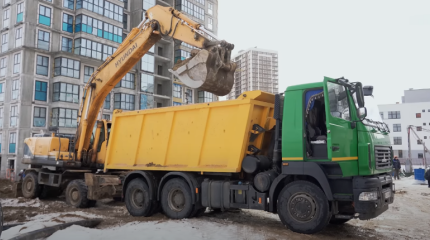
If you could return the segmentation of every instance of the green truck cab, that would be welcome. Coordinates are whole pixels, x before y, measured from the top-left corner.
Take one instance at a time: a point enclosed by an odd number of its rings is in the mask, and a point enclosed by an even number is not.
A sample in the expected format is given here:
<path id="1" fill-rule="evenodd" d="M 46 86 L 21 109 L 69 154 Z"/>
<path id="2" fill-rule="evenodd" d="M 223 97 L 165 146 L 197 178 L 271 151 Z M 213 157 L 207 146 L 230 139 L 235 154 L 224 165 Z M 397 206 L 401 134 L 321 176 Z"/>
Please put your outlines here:
<path id="1" fill-rule="evenodd" d="M 308 233 L 322 228 L 327 224 L 326 220 L 332 223 L 343 223 L 353 218 L 367 220 L 376 217 L 388 209 L 388 205 L 394 201 L 394 186 L 391 175 L 392 165 L 392 149 L 388 135 L 389 131 L 388 126 L 381 121 L 378 109 L 371 95 L 373 88 L 369 86 L 363 90 L 361 83 L 351 83 L 345 79 L 333 79 L 325 77 L 324 82 L 299 85 L 288 87 L 283 96 L 277 94 L 275 104 L 275 118 L 278 122 L 276 126 L 275 135 L 279 136 L 278 147 L 275 146 L 274 160 L 281 159 L 281 174 L 272 183 L 270 195 L 272 199 L 278 199 L 278 204 L 270 204 L 270 212 L 278 212 L 283 223 L 299 232 Z M 291 178 L 298 180 L 303 180 L 302 185 L 290 190 L 276 186 L 285 186 L 281 182 L 291 182 Z M 309 185 L 309 181 L 323 190 L 324 196 L 312 193 L 318 190 Z M 331 213 L 329 217 L 321 215 L 328 206 Z M 281 211 L 290 211 L 284 218 Z M 320 198 L 329 204 L 319 204 Z M 305 226 L 310 224 L 314 222 L 313 228 Z M 280 199 L 286 199 L 285 203 L 280 203 Z"/>

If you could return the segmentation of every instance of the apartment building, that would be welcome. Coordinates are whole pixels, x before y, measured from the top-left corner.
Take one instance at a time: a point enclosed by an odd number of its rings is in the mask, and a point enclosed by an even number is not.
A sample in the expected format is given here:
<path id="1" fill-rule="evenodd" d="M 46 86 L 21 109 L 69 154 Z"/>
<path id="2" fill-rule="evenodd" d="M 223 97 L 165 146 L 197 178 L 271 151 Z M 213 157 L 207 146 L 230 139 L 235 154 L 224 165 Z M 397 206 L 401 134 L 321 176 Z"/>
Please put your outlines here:
<path id="1" fill-rule="evenodd" d="M 233 61 L 237 63 L 238 65 L 237 69 L 234 75 L 234 85 L 231 92 L 228 94 L 227 99 L 235 99 L 242 93 L 246 91 L 257 90 L 261 90 L 267 92 L 276 94 L 279 91 L 278 86 L 278 52 L 271 50 L 255 48 L 251 48 L 247 50 L 241 50 L 237 55 L 233 57 Z"/>
<path id="2" fill-rule="evenodd" d="M 212 0 L 76 0 L 0 0 L 0 158 L 0 178 L 14 178 L 21 169 L 27 167 L 21 164 L 24 148 L 23 139 L 44 132 L 48 132 L 49 126 L 58 126 L 61 134 L 75 134 L 77 125 L 76 120 L 80 103 L 83 96 L 83 88 L 92 74 L 119 46 L 133 27 L 137 26 L 144 18 L 146 10 L 157 4 L 176 8 L 204 26 L 216 35 L 218 27 L 218 0 Z M 168 71 L 178 59 L 183 59 L 189 56 L 192 46 L 172 40 L 162 40 L 154 45 L 135 67 L 123 78 L 107 97 L 100 113 L 100 118 L 111 119 L 114 109 L 131 110 L 145 109 L 195 103 L 217 101 L 218 97 L 206 92 L 188 88 L 174 78 Z"/>
<path id="3" fill-rule="evenodd" d="M 421 141 L 411 132 L 410 134 L 411 156 L 414 164 L 420 164 L 425 155 L 429 164 L 430 162 L 430 153 L 424 151 L 423 142 L 430 149 L 430 89 L 410 89 L 405 91 L 402 99 L 402 103 L 378 105 L 381 117 L 385 123 L 387 123 L 390 129 L 390 137 L 394 152 L 400 159 L 404 159 L 408 158 L 408 128 L 411 124 Z"/>

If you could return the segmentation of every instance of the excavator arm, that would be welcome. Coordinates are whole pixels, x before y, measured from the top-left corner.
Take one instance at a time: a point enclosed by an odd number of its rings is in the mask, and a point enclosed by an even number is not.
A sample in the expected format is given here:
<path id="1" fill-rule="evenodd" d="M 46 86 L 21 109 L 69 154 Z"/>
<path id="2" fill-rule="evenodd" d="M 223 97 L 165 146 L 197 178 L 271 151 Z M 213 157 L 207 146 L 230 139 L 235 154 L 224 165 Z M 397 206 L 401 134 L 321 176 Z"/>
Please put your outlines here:
<path id="1" fill-rule="evenodd" d="M 204 36 L 204 31 L 199 24 L 193 21 L 180 12 L 171 8 L 156 5 L 146 12 L 146 19 L 137 27 L 133 29 L 114 54 L 107 59 L 92 75 L 84 89 L 84 97 L 79 110 L 77 133 L 75 137 L 75 160 L 80 162 L 83 158 L 83 152 L 89 150 L 92 131 L 97 119 L 98 114 L 107 96 L 117 84 L 139 61 L 149 50 L 152 46 L 162 38 L 172 38 L 189 44 L 202 50 L 192 50 L 191 58 L 179 62 L 169 71 L 187 86 L 210 92 L 220 96 L 228 94 L 233 86 L 233 75 L 237 65 L 230 61 L 231 51 L 235 46 L 224 41 L 213 41 Z"/>

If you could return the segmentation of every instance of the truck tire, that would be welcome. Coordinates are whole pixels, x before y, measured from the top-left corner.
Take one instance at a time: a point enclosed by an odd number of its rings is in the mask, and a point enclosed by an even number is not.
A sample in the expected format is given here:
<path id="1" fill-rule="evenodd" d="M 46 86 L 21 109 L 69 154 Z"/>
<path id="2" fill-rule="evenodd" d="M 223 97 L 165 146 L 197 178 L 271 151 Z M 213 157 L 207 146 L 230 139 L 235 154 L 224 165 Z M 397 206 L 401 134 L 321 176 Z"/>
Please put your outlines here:
<path id="1" fill-rule="evenodd" d="M 334 215 L 330 220 L 330 222 L 328 223 L 335 225 L 340 225 L 345 223 L 349 221 L 351 219 L 341 219 L 337 218 L 339 219 L 334 218 Z"/>
<path id="2" fill-rule="evenodd" d="M 166 183 L 163 187 L 161 197 L 161 205 L 164 212 L 167 217 L 174 219 L 181 219 L 191 217 L 193 209 L 192 199 L 191 192 L 189 185 L 183 180 L 178 178 L 173 178 Z"/>
<path id="3" fill-rule="evenodd" d="M 96 201 L 87 199 L 87 195 L 88 189 L 83 180 L 72 180 L 68 185 L 65 192 L 66 202 L 70 205 L 77 208 L 87 208 L 93 206 L 94 206 Z"/>
<path id="4" fill-rule="evenodd" d="M 22 185 L 22 193 L 25 198 L 33 199 L 39 197 L 42 189 L 40 188 L 42 187 L 38 182 L 38 177 L 36 173 L 34 172 L 30 172 L 28 173 L 27 173 L 23 180 Z"/>
<path id="5" fill-rule="evenodd" d="M 140 216 L 147 217 L 151 216 L 155 212 L 153 208 L 156 208 L 155 204 L 150 200 L 150 195 L 149 188 L 146 182 L 143 179 L 138 178 L 131 180 L 127 186 L 124 200 L 128 211 L 132 216 Z"/>
<path id="6" fill-rule="evenodd" d="M 329 209 L 328 201 L 324 192 L 313 183 L 306 181 L 294 181 L 283 188 L 278 198 L 277 209 L 278 207 L 278 214 L 283 224 L 287 226 L 291 230 L 298 233 L 311 234 L 316 233 L 324 229 L 328 225 L 331 215 Z"/>

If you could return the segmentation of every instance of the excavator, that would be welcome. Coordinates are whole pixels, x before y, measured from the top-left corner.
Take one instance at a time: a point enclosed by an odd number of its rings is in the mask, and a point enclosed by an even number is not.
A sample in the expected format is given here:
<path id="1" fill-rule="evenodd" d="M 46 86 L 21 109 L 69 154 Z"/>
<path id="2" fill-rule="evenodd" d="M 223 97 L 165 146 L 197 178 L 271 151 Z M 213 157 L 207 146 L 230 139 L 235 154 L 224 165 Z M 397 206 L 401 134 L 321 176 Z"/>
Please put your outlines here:
<path id="1" fill-rule="evenodd" d="M 234 73 L 237 67 L 235 63 L 230 61 L 234 45 L 227 42 L 217 40 L 214 35 L 204 29 L 204 27 L 192 20 L 184 14 L 172 8 L 156 5 L 147 11 L 144 20 L 134 29 L 130 33 L 113 55 L 109 57 L 92 75 L 84 88 L 84 95 L 79 109 L 77 121 L 78 125 L 75 136 L 71 137 L 58 133 L 58 128 L 50 127 L 51 134 L 45 134 L 40 137 L 33 137 L 25 139 L 23 164 L 30 164 L 31 168 L 26 170 L 26 174 L 22 184 L 22 193 L 26 198 L 44 197 L 61 193 L 68 183 L 74 179 L 81 178 L 83 174 L 102 169 L 108 141 L 109 132 L 112 125 L 110 121 L 96 119 L 107 95 L 155 44 L 163 38 L 181 41 L 196 47 L 191 53 L 191 57 L 182 61 L 178 60 L 170 71 L 176 78 L 189 87 L 212 93 L 219 96 L 223 96 L 229 93 L 234 83 Z"/>

